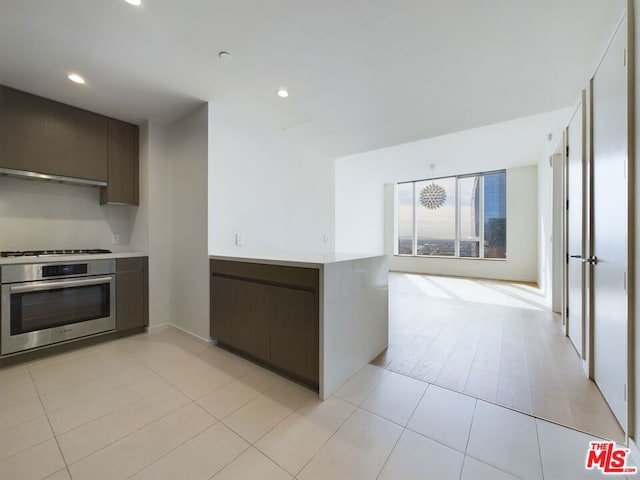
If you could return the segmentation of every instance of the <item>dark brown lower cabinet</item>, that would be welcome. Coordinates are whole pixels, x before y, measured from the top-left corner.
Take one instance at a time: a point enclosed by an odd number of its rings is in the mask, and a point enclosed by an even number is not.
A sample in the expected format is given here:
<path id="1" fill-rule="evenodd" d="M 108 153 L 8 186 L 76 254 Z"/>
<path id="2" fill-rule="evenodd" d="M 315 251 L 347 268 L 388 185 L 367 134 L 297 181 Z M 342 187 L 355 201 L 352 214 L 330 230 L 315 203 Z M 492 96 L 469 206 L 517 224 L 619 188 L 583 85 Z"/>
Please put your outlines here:
<path id="1" fill-rule="evenodd" d="M 120 258 L 116 259 L 116 331 L 123 331 L 141 327 L 148 326 L 148 257 L 132 257 L 130 258 Z"/>
<path id="2" fill-rule="evenodd" d="M 319 335 L 318 310 L 316 302 L 316 294 L 313 292 L 280 287 L 271 287 L 270 322 L 271 354 L 271 362 L 278 367 L 286 370 L 295 375 L 312 380 L 314 383 L 318 383 L 319 375 Z"/>
<path id="3" fill-rule="evenodd" d="M 210 331 L 212 337 L 221 345 L 259 361 L 314 388 L 318 389 L 319 373 L 319 333 L 318 270 L 236 262 L 211 260 L 210 267 L 211 308 Z"/>
<path id="4" fill-rule="evenodd" d="M 211 319 L 210 332 L 211 337 L 216 339 L 220 342 L 231 345 L 234 343 L 233 338 L 234 320 L 233 322 L 235 301 L 234 294 L 236 280 L 215 276 L 211 276 L 210 283 L 210 315 Z"/>
<path id="5" fill-rule="evenodd" d="M 235 313 L 234 320 L 234 346 L 262 360 L 269 361 L 271 357 L 270 348 L 270 320 L 269 315 L 270 293 L 270 286 L 243 280 L 237 280 L 235 284 L 234 297 L 235 301 L 234 306 Z"/>

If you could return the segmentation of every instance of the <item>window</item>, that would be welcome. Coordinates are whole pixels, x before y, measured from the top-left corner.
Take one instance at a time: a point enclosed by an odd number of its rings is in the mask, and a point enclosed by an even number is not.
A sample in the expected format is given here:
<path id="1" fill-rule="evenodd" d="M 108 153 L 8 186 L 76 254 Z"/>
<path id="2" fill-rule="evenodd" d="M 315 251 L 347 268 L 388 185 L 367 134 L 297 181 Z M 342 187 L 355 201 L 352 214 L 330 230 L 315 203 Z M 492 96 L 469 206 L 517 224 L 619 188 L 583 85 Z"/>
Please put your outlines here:
<path id="1" fill-rule="evenodd" d="M 479 258 L 506 259 L 506 171 L 493 172 L 401 183 L 397 184 L 397 255 L 452 257 L 457 258 Z M 426 207 L 421 204 L 420 196 L 425 188 L 434 184 L 442 188 L 444 199 Z"/>

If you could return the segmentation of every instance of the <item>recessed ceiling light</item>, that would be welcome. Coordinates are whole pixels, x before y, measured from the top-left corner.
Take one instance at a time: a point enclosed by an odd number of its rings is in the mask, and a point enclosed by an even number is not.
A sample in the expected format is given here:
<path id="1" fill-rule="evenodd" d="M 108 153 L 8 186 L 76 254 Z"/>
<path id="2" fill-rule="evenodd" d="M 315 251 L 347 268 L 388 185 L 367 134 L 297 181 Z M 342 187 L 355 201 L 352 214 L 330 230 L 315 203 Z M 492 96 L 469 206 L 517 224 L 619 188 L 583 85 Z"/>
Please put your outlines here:
<path id="1" fill-rule="evenodd" d="M 74 73 L 68 74 L 68 79 L 77 84 L 85 84 L 85 81 L 83 77 L 78 74 Z"/>
<path id="2" fill-rule="evenodd" d="M 142 2 L 140 1 L 142 0 L 124 0 L 131 5 L 136 6 L 140 6 Z"/>
<path id="3" fill-rule="evenodd" d="M 221 61 L 225 62 L 226 63 L 230 63 L 233 59 L 232 55 L 228 52 L 224 51 L 220 51 L 218 55 Z"/>
<path id="4" fill-rule="evenodd" d="M 282 98 L 286 98 L 289 96 L 289 92 L 285 89 L 280 89 L 277 91 L 277 95 Z"/>

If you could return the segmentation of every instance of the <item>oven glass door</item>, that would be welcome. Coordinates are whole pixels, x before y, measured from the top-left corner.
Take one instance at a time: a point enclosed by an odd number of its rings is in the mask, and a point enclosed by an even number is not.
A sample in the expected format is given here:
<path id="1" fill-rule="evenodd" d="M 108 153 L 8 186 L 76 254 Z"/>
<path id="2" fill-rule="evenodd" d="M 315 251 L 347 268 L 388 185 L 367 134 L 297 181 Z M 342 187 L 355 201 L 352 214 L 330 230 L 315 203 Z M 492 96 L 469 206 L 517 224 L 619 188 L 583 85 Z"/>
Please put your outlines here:
<path id="1" fill-rule="evenodd" d="M 16 335 L 106 317 L 110 317 L 110 283 L 103 283 L 84 285 L 66 285 L 62 283 L 60 288 L 25 290 L 12 291 L 10 299 L 11 318 L 10 335 Z"/>

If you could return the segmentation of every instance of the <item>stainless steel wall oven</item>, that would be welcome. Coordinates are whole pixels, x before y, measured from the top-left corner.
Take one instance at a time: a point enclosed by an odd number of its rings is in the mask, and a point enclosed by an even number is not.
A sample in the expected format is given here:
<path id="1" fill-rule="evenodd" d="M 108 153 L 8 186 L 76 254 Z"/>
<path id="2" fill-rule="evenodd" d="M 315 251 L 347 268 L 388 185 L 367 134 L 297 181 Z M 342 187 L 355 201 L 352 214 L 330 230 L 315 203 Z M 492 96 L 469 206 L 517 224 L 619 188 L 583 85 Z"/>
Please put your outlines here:
<path id="1" fill-rule="evenodd" d="M 59 263 L 39 263 L 2 266 L 0 341 L 0 354 L 5 355 L 68 340 L 115 330 L 116 323 L 115 308 L 115 259 L 102 260 L 78 261 Z"/>

